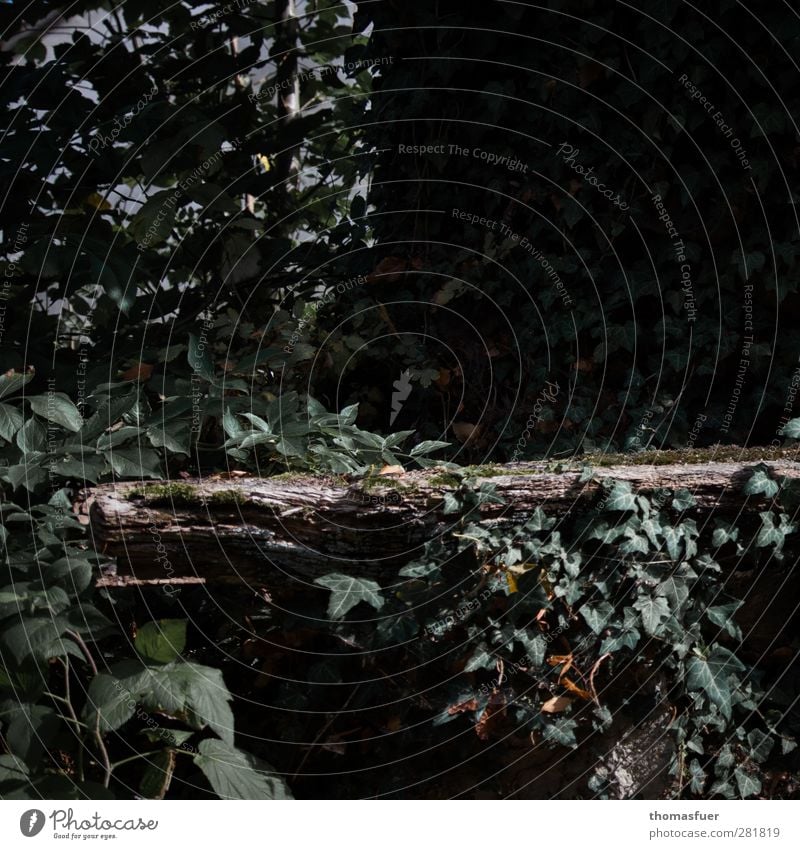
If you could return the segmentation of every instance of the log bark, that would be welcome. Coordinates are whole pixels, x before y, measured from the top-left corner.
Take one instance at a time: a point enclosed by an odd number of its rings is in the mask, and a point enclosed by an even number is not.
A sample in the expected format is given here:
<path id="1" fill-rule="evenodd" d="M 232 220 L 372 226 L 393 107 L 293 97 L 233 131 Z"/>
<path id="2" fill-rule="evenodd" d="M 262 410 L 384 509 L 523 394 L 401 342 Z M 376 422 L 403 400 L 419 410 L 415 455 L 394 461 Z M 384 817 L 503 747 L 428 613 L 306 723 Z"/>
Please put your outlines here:
<path id="1" fill-rule="evenodd" d="M 117 571 L 100 580 L 105 587 L 140 583 L 173 584 L 211 581 L 244 582 L 256 587 L 308 580 L 333 571 L 376 579 L 396 574 L 396 567 L 419 556 L 425 543 L 470 521 L 512 523 L 527 519 L 538 506 L 553 517 L 589 509 L 602 498 L 603 480 L 627 480 L 638 493 L 651 494 L 656 490 L 686 488 L 697 501 L 689 514 L 700 519 L 711 513 L 733 517 L 742 509 L 764 508 L 764 497 L 745 496 L 742 488 L 752 473 L 755 462 L 712 462 L 668 465 L 623 465 L 593 468 L 593 478 L 583 481 L 581 467 L 560 467 L 548 462 L 479 467 L 466 472 L 478 483 L 493 483 L 504 504 L 488 503 L 463 514 L 444 514 L 444 495 L 458 491 L 460 483 L 454 474 L 437 469 L 356 480 L 298 475 L 269 478 L 215 476 L 209 479 L 147 484 L 136 483 L 101 486 L 91 491 L 90 524 L 96 548 L 117 559 Z M 765 462 L 773 478 L 800 479 L 800 463 L 780 460 Z"/>

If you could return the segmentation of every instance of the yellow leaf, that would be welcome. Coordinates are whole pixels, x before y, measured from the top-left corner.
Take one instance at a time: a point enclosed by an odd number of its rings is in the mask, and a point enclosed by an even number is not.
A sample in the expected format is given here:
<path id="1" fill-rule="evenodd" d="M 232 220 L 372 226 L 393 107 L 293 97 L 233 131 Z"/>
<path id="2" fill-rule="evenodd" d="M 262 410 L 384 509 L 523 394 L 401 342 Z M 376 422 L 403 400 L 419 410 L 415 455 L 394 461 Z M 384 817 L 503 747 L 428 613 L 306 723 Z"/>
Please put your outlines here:
<path id="1" fill-rule="evenodd" d="M 257 154 L 257 159 L 262 166 L 265 172 L 271 171 L 271 164 L 269 158 L 265 155 L 261 154 Z"/>
<path id="2" fill-rule="evenodd" d="M 512 573 L 508 572 L 506 574 L 506 579 L 509 589 L 509 594 L 518 593 L 518 587 L 516 579 Z"/>
<path id="3" fill-rule="evenodd" d="M 575 684 L 569 679 L 562 675 L 559 682 L 559 683 L 568 690 L 574 693 L 584 700 L 588 701 L 592 700 L 592 695 Z"/>
<path id="4" fill-rule="evenodd" d="M 562 712 L 568 708 L 572 704 L 572 700 L 564 696 L 554 696 L 542 704 L 541 711 L 545 713 L 557 713 Z"/>
<path id="5" fill-rule="evenodd" d="M 110 203 L 98 193 L 94 192 L 87 196 L 84 200 L 85 204 L 96 208 L 100 210 L 109 210 L 112 208 Z"/>

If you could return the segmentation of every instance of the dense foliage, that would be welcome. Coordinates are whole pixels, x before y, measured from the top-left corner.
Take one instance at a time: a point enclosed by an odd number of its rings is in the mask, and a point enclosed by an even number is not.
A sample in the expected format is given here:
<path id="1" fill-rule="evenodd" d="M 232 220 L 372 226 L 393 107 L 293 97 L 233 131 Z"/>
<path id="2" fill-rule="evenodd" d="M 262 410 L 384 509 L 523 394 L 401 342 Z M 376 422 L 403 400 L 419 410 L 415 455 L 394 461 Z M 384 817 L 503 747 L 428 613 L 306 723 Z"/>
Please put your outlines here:
<path id="1" fill-rule="evenodd" d="M 369 57 L 392 59 L 377 79 L 367 140 L 372 147 L 369 227 L 395 262 L 383 285 L 390 319 L 407 344 L 399 347 L 385 332 L 360 355 L 389 384 L 404 367 L 437 371 L 440 378 L 427 388 L 418 379 L 412 405 L 397 424 L 430 428 L 433 436 L 455 420 L 480 426 L 476 456 L 510 457 L 546 380 L 561 384 L 559 396 L 537 423 L 525 453 L 714 444 L 769 444 L 792 413 L 796 396 L 799 234 L 796 202 L 798 109 L 795 61 L 800 21 L 781 4 L 750 9 L 726 0 L 707 10 L 679 2 L 642 6 L 589 0 L 471 4 L 442 0 L 422 7 L 395 2 L 365 5 L 358 20 L 376 22 Z"/>
<path id="2" fill-rule="evenodd" d="M 699 524 L 686 491 L 641 495 L 617 483 L 584 512 L 559 520 L 540 510 L 522 526 L 479 524 L 480 505 L 498 495 L 458 464 L 618 448 L 796 439 L 793 333 L 798 228 L 792 182 L 797 166 L 793 99 L 773 96 L 791 76 L 798 21 L 766 9 L 764 31 L 735 3 L 722 3 L 713 20 L 684 6 L 641 13 L 582 0 L 546 4 L 364 3 L 353 24 L 347 6 L 325 2 L 263 4 L 51 3 L 1 5 L 3 286 L 0 292 L 0 543 L 0 797 L 13 798 L 417 795 L 420 781 L 475 785 L 514 766 L 502 743 L 576 755 L 562 785 L 541 785 L 540 795 L 619 796 L 618 775 L 603 753 L 625 728 L 668 717 L 664 796 L 795 797 L 798 669 L 791 614 L 770 632 L 745 614 L 752 587 L 794 587 L 798 494 L 758 466 L 747 484 L 756 510 Z M 368 476 L 383 465 L 429 466 L 438 463 L 454 490 L 439 507 L 455 526 L 419 558 L 379 582 L 340 571 L 296 587 L 289 606 L 273 606 L 267 587 L 96 590 L 96 579 L 114 568 L 88 532 L 84 488 L 98 483 L 241 472 Z M 746 157 L 733 149 L 715 114 L 738 136 Z"/>

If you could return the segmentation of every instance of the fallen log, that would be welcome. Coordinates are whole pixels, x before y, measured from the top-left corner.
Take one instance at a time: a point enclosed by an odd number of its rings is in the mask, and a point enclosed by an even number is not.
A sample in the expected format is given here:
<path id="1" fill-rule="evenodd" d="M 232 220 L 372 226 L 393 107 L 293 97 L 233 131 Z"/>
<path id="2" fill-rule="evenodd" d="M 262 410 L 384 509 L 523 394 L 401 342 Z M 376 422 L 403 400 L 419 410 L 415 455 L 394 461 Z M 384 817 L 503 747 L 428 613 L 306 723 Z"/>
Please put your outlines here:
<path id="1" fill-rule="evenodd" d="M 539 507 L 553 517 L 588 509 L 603 496 L 605 481 L 627 481 L 637 493 L 685 489 L 695 496 L 691 516 L 735 515 L 744 508 L 754 510 L 768 502 L 763 496 L 748 496 L 742 491 L 758 460 L 721 462 L 593 466 L 588 476 L 585 466 L 533 463 L 475 467 L 454 472 L 437 469 L 356 479 L 287 474 L 268 478 L 217 475 L 207 479 L 149 483 L 126 483 L 101 486 L 91 491 L 90 526 L 96 548 L 117 560 L 117 572 L 101 578 L 101 585 L 166 584 L 220 581 L 265 585 L 280 577 L 304 581 L 333 571 L 373 578 L 396 573 L 396 567 L 419 556 L 425 543 L 469 520 L 488 524 L 524 521 Z M 456 513 L 445 511 L 445 498 L 479 484 L 492 484 L 499 498 Z M 800 463 L 779 459 L 766 461 L 765 467 L 774 479 L 800 480 Z"/>

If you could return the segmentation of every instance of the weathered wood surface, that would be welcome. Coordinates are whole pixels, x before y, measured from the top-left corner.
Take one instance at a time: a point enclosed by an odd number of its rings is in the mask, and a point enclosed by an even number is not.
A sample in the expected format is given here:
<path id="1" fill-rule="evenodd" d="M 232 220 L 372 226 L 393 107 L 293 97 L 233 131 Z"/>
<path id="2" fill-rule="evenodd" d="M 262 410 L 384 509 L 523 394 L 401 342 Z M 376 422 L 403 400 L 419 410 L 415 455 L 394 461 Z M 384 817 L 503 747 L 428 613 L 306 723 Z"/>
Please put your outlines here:
<path id="1" fill-rule="evenodd" d="M 396 566 L 419 555 L 425 543 L 462 522 L 465 516 L 443 514 L 443 495 L 458 489 L 458 482 L 450 474 L 434 469 L 363 481 L 304 476 L 265 478 L 248 477 L 102 486 L 91 491 L 90 525 L 96 547 L 118 560 L 117 575 L 102 579 L 106 586 L 120 586 L 138 582 L 161 584 L 201 581 L 229 581 L 269 586 L 278 578 L 307 580 L 333 570 L 370 578 L 394 573 Z M 757 508 L 764 499 L 744 496 L 743 488 L 756 462 L 712 462 L 668 465 L 625 465 L 594 468 L 594 479 L 581 481 L 581 467 L 559 468 L 552 463 L 532 463 L 480 468 L 478 482 L 492 483 L 506 504 L 485 504 L 465 517 L 472 522 L 524 521 L 538 507 L 555 516 L 591 508 L 591 497 L 597 502 L 602 479 L 628 480 L 636 491 L 646 494 L 660 488 L 689 490 L 698 502 L 691 515 L 735 514 L 744 507 Z M 780 459 L 765 462 L 774 478 L 800 479 L 800 463 Z"/>

